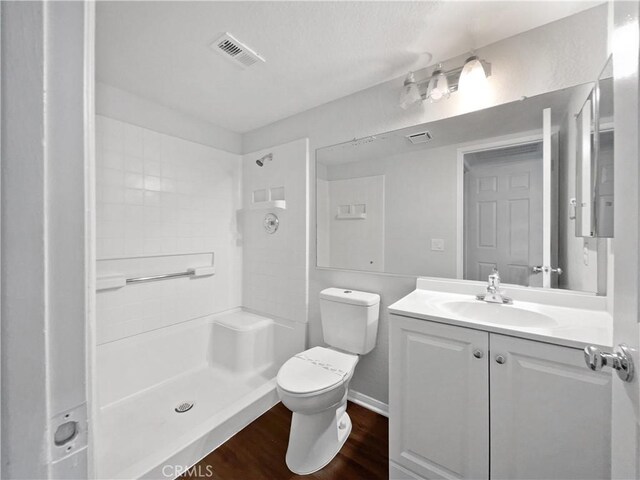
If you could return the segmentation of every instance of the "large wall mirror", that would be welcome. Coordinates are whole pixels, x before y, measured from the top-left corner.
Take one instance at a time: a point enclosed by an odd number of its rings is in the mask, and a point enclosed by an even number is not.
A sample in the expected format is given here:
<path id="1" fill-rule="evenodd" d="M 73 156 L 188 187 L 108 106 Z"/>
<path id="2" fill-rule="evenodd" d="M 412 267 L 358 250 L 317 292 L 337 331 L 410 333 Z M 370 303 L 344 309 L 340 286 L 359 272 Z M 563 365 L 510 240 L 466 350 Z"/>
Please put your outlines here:
<path id="1" fill-rule="evenodd" d="M 607 240 L 596 235 L 580 235 L 578 196 L 583 192 L 602 212 L 594 214 L 603 230 L 613 219 L 612 150 L 612 109 L 603 103 L 612 97 L 611 84 L 604 76 L 597 81 L 478 111 L 317 149 L 317 265 L 321 267 L 484 281 L 495 266 L 499 269 L 504 283 L 605 293 L 609 250 Z M 601 114 L 591 107 L 588 128 L 589 164 L 585 163 L 582 111 L 586 102 L 599 94 Z"/>

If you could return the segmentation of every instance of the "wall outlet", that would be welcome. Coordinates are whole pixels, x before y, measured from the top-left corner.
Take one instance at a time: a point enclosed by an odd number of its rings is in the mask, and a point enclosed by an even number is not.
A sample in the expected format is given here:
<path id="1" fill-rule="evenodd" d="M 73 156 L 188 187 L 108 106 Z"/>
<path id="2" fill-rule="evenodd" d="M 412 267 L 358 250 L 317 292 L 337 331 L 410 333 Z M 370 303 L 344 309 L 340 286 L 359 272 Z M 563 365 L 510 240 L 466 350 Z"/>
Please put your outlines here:
<path id="1" fill-rule="evenodd" d="M 445 246 L 444 239 L 431 239 L 431 250 L 434 251 L 443 251 L 445 250 Z"/>
<path id="2" fill-rule="evenodd" d="M 588 266 L 589 264 L 589 250 L 587 246 L 584 246 L 583 249 L 583 261 L 585 266 Z"/>

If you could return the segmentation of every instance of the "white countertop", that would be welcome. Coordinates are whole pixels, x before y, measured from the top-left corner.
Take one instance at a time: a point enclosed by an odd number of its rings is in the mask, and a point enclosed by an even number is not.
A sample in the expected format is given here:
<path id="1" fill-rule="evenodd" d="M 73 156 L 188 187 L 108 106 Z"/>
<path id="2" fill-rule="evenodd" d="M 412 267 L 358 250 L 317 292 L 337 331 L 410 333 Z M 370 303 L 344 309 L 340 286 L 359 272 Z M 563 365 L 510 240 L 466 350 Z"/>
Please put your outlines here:
<path id="1" fill-rule="evenodd" d="M 474 329 L 581 349 L 588 345 L 612 348 L 612 316 L 603 308 L 598 308 L 598 303 L 586 297 L 582 302 L 576 302 L 576 294 L 567 293 L 567 307 L 555 291 L 553 301 L 547 303 L 518 300 L 520 288 L 507 289 L 507 295 L 514 298 L 513 306 L 494 304 L 485 308 L 507 309 L 513 311 L 513 324 L 496 323 L 475 319 L 451 311 L 445 307 L 452 302 L 472 302 L 476 296 L 469 294 L 469 283 L 463 287 L 464 293 L 454 293 L 441 291 L 441 286 L 434 285 L 435 290 L 420 288 L 428 285 L 430 280 L 423 279 L 418 281 L 418 289 L 388 307 L 390 313 L 403 316 L 460 326 Z M 552 325 L 526 326 L 517 324 L 518 309 L 523 309 L 536 314 L 541 314 L 553 319 Z M 540 298 L 545 298 L 543 291 Z M 580 308 L 585 305 L 590 308 Z"/>

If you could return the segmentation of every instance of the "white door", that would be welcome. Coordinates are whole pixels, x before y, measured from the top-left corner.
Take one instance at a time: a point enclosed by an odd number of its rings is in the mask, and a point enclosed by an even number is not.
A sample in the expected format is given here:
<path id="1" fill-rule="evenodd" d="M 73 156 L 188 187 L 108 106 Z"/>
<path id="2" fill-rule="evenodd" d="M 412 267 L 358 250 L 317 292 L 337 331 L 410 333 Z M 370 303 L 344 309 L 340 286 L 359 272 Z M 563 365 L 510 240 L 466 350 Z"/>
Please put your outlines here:
<path id="1" fill-rule="evenodd" d="M 488 479 L 489 471 L 488 333 L 470 329 L 402 317 L 393 315 L 390 324 L 390 461 L 426 479 L 444 478 L 449 479 L 469 478 Z M 399 478 L 392 470 L 392 478 Z"/>
<path id="2" fill-rule="evenodd" d="M 638 141 L 640 96 L 639 53 L 639 24 L 640 4 L 636 2 L 612 2 L 614 31 L 613 36 L 614 88 L 614 162 L 615 202 L 614 235 L 615 257 L 614 267 L 613 344 L 617 346 L 624 343 L 633 349 L 633 360 L 638 368 L 639 331 L 638 324 L 640 309 L 639 295 L 640 287 L 640 227 L 639 215 L 640 205 L 640 145 Z M 624 382 L 614 375 L 613 380 L 612 425 L 612 478 L 640 479 L 639 464 L 640 433 L 639 422 L 640 386 L 637 373 L 631 382 Z"/>
<path id="3" fill-rule="evenodd" d="M 501 158 L 497 161 L 490 161 L 469 165 L 465 178 L 465 252 L 465 279 L 485 281 L 494 268 L 498 268 L 503 282 L 527 286 L 542 286 L 540 275 L 532 273 L 532 266 L 542 265 L 543 253 L 543 158 L 523 159 L 514 158 L 512 162 Z"/>
<path id="4" fill-rule="evenodd" d="M 609 371 L 593 372 L 585 368 L 582 350 L 520 339 L 491 333 L 490 340 L 491 357 L 490 361 L 491 479 L 595 479 L 600 480 L 608 478 L 610 469 L 609 433 L 612 377 Z"/>

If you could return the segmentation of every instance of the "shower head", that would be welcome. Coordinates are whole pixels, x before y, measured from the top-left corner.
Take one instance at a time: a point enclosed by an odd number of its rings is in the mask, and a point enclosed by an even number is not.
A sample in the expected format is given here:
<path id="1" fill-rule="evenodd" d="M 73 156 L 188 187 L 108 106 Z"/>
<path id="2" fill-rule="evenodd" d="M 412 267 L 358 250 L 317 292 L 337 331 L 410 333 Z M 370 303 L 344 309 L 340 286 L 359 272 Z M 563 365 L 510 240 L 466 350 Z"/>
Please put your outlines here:
<path id="1" fill-rule="evenodd" d="M 271 153 L 269 153 L 260 158 L 261 159 L 256 160 L 256 164 L 260 167 L 262 167 L 266 161 L 271 161 L 273 158 L 273 154 Z"/>

